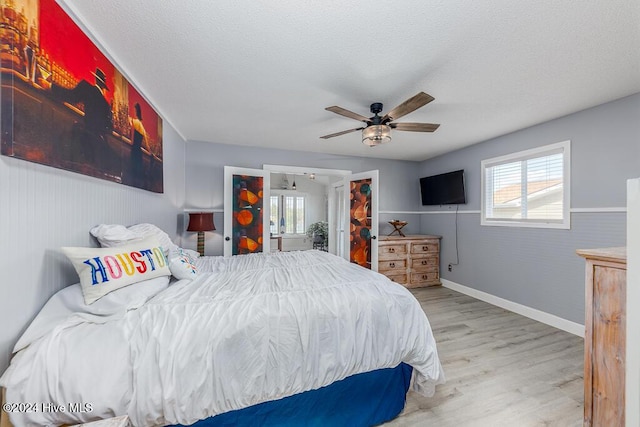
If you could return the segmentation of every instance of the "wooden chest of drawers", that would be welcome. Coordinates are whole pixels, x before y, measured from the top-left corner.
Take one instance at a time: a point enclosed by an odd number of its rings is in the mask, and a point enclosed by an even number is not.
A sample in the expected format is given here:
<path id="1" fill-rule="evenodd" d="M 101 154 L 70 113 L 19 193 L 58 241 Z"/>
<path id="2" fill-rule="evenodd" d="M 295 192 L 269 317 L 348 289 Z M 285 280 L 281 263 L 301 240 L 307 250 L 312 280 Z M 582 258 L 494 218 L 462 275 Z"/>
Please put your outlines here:
<path id="1" fill-rule="evenodd" d="M 626 272 L 627 268 L 626 247 L 585 250 L 578 250 L 577 253 L 586 259 L 585 323 L 584 400 L 584 427 L 625 426 L 625 363 L 626 341 Z"/>
<path id="2" fill-rule="evenodd" d="M 391 279 L 391 280 L 409 287 L 419 287 L 440 285 L 439 266 L 440 236 L 422 235 L 409 235 L 404 237 L 400 236 L 383 236 L 379 238 L 378 255 L 378 271 Z"/>

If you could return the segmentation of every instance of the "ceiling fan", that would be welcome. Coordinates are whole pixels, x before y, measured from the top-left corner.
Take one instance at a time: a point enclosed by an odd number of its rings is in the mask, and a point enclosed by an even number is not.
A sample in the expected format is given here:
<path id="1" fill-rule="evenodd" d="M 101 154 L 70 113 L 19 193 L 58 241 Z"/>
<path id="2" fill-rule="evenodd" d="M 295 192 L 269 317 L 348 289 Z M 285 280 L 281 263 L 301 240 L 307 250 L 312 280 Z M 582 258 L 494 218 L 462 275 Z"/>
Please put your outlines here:
<path id="1" fill-rule="evenodd" d="M 383 109 L 383 104 L 378 102 L 371 104 L 370 111 L 375 115 L 369 118 L 337 106 L 326 107 L 325 110 L 366 123 L 366 126 L 339 132 L 322 136 L 319 138 L 326 139 L 357 131 L 362 130 L 362 142 L 371 147 L 385 143 L 391 140 L 391 129 L 402 131 L 423 132 L 433 132 L 441 125 L 426 123 L 393 123 L 393 121 L 420 108 L 434 100 L 433 97 L 423 92 L 421 92 L 402 103 L 383 116 L 379 116 Z"/>

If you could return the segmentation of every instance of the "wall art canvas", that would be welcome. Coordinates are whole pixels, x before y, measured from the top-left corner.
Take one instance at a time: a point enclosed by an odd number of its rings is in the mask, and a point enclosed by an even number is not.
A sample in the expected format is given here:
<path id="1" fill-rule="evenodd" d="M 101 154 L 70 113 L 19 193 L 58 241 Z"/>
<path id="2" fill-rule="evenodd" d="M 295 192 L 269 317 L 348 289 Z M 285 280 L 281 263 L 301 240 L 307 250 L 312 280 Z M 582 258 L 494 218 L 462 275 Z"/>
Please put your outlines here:
<path id="1" fill-rule="evenodd" d="M 369 178 L 350 182 L 350 188 L 350 261 L 366 268 L 371 268 L 371 222 L 372 186 L 372 180 Z"/>
<path id="2" fill-rule="evenodd" d="M 263 212 L 264 200 L 263 196 L 264 180 L 261 176 L 233 175 L 233 195 L 232 254 L 236 255 L 254 253 L 263 251 Z"/>
<path id="3" fill-rule="evenodd" d="M 2 133 L 1 154 L 124 184 L 159 193 L 163 192 L 162 120 L 155 111 L 54 0 L 0 0 L 0 72 L 1 94 L 0 116 Z"/>

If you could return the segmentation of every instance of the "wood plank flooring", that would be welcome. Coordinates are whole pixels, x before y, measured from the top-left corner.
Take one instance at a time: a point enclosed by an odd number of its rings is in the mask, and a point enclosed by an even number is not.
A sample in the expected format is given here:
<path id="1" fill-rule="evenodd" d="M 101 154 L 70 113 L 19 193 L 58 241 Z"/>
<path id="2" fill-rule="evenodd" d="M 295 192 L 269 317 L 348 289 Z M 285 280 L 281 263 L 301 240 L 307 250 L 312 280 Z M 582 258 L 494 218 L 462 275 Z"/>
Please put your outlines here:
<path id="1" fill-rule="evenodd" d="M 436 339 L 439 356 L 445 372 L 446 384 L 438 386 L 434 396 L 429 399 L 409 391 L 406 407 L 399 417 L 384 425 L 393 427 L 412 426 L 463 427 L 515 426 L 519 427 L 540 426 L 554 426 L 563 427 L 582 426 L 583 410 L 583 339 L 576 336 L 443 287 L 431 287 L 411 290 L 421 304 L 429 319 Z"/>

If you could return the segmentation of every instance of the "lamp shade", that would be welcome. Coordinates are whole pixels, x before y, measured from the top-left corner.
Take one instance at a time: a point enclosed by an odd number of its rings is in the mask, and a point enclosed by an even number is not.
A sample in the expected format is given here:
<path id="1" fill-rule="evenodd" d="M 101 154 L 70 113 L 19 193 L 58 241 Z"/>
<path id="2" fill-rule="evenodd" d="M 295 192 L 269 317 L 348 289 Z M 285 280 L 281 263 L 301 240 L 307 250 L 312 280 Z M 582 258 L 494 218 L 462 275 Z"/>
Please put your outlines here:
<path id="1" fill-rule="evenodd" d="M 371 147 L 385 143 L 391 141 L 391 128 L 387 125 L 371 125 L 362 130 L 362 142 L 366 145 Z"/>
<path id="2" fill-rule="evenodd" d="M 187 231 L 197 232 L 204 231 L 211 231 L 216 230 L 214 223 L 214 212 L 203 212 L 201 213 L 189 213 L 189 222 L 188 226 Z"/>

